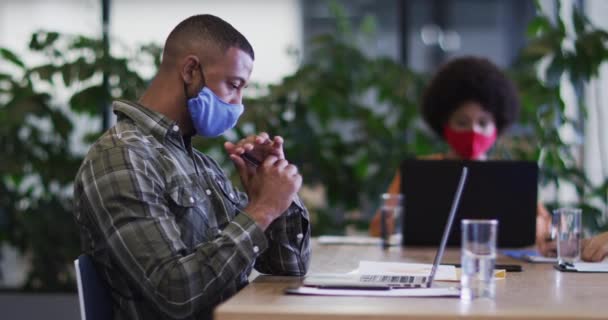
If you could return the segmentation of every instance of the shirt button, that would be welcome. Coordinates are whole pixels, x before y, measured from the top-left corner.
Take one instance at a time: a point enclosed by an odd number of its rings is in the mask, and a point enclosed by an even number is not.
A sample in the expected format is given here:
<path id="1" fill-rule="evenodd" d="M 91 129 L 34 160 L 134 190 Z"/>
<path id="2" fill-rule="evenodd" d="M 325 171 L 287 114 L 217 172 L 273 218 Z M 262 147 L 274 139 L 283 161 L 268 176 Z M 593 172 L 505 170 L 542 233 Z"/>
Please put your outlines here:
<path id="1" fill-rule="evenodd" d="M 301 240 L 303 238 L 303 234 L 302 233 L 298 233 L 300 234 L 297 234 L 296 238 L 297 236 L 297 239 Z"/>
<path id="2" fill-rule="evenodd" d="M 260 252 L 259 251 L 259 247 L 258 246 L 254 246 L 253 248 L 253 252 L 256 253 Z"/>
<path id="3" fill-rule="evenodd" d="M 234 198 L 234 194 L 232 193 L 229 194 L 229 195 L 232 200 Z"/>
<path id="4" fill-rule="evenodd" d="M 172 128 L 172 129 L 174 132 L 178 132 L 179 130 L 179 126 L 178 125 L 174 125 Z"/>
<path id="5" fill-rule="evenodd" d="M 190 197 L 189 200 L 190 203 L 194 203 L 194 198 L 192 197 Z"/>
<path id="6" fill-rule="evenodd" d="M 207 195 L 211 195 L 211 193 L 212 193 L 210 189 L 206 189 L 205 191 Z"/>

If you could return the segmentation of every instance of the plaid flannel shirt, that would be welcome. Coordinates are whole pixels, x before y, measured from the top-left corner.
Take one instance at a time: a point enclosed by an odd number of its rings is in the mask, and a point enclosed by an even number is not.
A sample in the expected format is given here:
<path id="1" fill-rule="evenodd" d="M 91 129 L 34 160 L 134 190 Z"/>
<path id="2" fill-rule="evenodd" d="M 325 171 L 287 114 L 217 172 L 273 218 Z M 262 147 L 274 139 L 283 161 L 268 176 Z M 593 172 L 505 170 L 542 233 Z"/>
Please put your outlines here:
<path id="1" fill-rule="evenodd" d="M 310 229 L 308 212 L 298 199 L 264 233 L 242 209 L 248 204 L 247 196 L 235 189 L 218 164 L 209 157 L 192 148 L 189 139 L 183 138 L 177 124 L 158 113 L 132 102 L 116 101 L 113 108 L 118 117 L 117 124 L 109 130 L 93 145 L 80 168 L 75 181 L 75 219 L 80 226 L 83 250 L 92 256 L 100 274 L 110 287 L 116 319 L 169 319 L 173 318 L 202 319 L 211 318 L 213 308 L 245 286 L 252 268 L 267 274 L 303 276 L 308 269 L 310 254 Z"/>

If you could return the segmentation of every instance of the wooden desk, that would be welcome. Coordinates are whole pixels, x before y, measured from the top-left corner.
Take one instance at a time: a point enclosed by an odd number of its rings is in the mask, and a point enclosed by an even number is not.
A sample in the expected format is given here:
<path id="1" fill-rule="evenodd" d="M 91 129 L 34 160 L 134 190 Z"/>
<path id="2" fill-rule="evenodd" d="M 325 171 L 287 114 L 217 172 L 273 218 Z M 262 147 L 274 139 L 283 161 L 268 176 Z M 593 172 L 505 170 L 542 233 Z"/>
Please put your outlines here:
<path id="1" fill-rule="evenodd" d="M 216 309 L 214 319 L 221 320 L 243 319 L 256 320 L 289 319 L 293 320 L 310 319 L 451 319 L 459 318 L 482 319 L 608 319 L 608 274 L 565 273 L 556 271 L 549 264 L 529 264 L 499 255 L 497 263 L 515 263 L 523 265 L 523 273 L 508 273 L 506 279 L 496 281 L 496 300 L 477 300 L 467 303 L 457 298 L 390 298 L 368 297 L 331 297 L 283 295 L 285 287 L 300 285 L 301 278 L 259 276 L 247 287 Z M 328 272 L 347 272 L 357 267 L 360 260 L 390 261 L 432 263 L 436 249 L 407 248 L 403 249 L 395 247 L 386 252 L 372 246 L 319 245 L 315 242 L 313 246 L 312 264 L 309 273 Z M 459 263 L 459 249 L 448 249 L 443 259 L 443 263 Z"/>

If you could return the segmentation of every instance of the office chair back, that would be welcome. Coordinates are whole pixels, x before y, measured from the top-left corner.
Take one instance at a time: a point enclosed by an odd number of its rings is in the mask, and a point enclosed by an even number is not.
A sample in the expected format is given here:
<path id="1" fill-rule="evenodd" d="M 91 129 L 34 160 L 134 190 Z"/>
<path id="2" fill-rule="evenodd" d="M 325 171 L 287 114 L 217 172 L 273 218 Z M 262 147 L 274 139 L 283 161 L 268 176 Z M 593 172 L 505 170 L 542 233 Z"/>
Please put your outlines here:
<path id="1" fill-rule="evenodd" d="M 93 261 L 89 255 L 83 254 L 74 261 L 76 272 L 81 320 L 108 320 L 113 319 L 113 315 L 112 302 L 109 288 L 102 280 L 97 273 Z"/>

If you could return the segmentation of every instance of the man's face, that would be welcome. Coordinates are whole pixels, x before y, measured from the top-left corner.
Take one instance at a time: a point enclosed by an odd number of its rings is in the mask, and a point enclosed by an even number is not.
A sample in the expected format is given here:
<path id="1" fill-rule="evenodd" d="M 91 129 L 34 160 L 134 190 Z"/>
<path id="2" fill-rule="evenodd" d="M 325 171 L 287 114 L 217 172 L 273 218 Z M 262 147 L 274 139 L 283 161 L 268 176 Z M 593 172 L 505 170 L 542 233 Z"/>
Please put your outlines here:
<path id="1" fill-rule="evenodd" d="M 243 89 L 248 83 L 253 67 L 253 60 L 249 55 L 240 49 L 231 46 L 223 56 L 219 57 L 215 62 L 209 65 L 203 65 L 205 81 L 205 85 L 210 89 L 224 102 L 232 104 L 242 104 Z"/>

